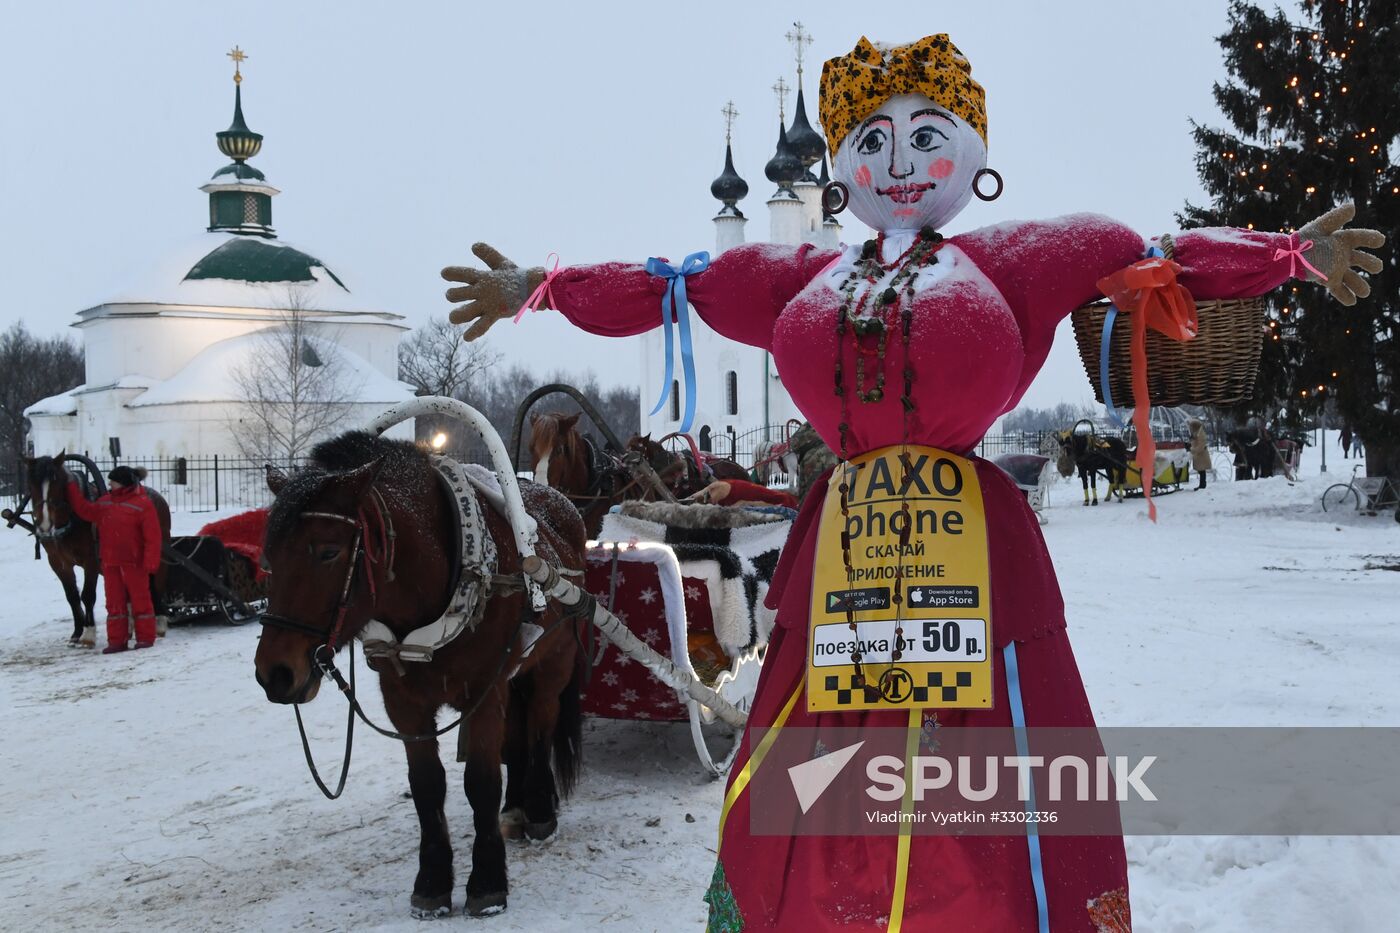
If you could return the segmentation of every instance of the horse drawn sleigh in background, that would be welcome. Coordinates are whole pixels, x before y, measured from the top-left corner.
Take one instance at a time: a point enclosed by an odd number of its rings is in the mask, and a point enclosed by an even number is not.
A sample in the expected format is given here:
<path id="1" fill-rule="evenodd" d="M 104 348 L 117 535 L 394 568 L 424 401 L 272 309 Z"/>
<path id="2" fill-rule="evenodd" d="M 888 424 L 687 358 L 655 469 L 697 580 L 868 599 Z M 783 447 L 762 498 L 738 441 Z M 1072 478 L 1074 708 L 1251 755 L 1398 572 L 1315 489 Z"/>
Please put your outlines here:
<path id="1" fill-rule="evenodd" d="M 170 508 L 158 491 L 147 489 L 160 521 L 162 541 L 162 567 L 151 577 L 151 590 L 158 620 L 158 633 L 163 635 L 169 621 L 195 621 L 217 615 L 233 625 L 255 620 L 267 596 L 258 559 L 264 514 L 259 510 L 207 525 L 195 536 L 171 536 Z M 23 528 L 35 538 L 35 560 L 43 552 L 64 589 L 75 622 L 70 644 L 86 648 L 96 645 L 94 613 L 97 579 L 101 571 L 95 527 L 75 514 L 68 502 L 70 479 L 75 479 L 83 495 L 92 502 L 108 491 L 101 469 L 87 456 L 65 453 L 28 459 L 26 463 L 26 489 L 16 509 L 0 511 L 7 528 Z M 83 467 L 75 477 L 66 470 L 70 462 Z M 75 571 L 83 570 L 83 582 L 80 590 Z"/>
<path id="2" fill-rule="evenodd" d="M 758 482 L 736 461 L 700 450 L 689 435 L 675 434 L 656 440 L 638 434 L 622 442 L 586 397 L 570 386 L 554 383 L 529 394 L 517 409 L 510 446 L 516 473 L 560 490 L 577 507 L 590 536 L 583 587 L 640 638 L 742 711 L 752 700 L 772 618 L 762 601 L 795 512 L 796 498 Z M 656 679 L 626 654 L 603 644 L 589 646 L 583 702 L 586 714 L 605 718 L 688 722 L 701 764 L 714 775 L 723 775 L 737 750 L 738 732 L 720 739 L 717 753 L 713 710 Z M 551 412 L 530 416 L 528 445 L 522 453 L 523 430 L 532 405 L 556 392 L 570 397 L 604 436 L 601 440 L 579 430 L 579 413 Z"/>
<path id="3" fill-rule="evenodd" d="M 1080 419 L 1069 429 L 1058 432 L 1057 468 L 1066 479 L 1078 472 L 1084 491 L 1084 505 L 1098 505 L 1097 478 L 1102 474 L 1108 483 L 1105 501 L 1143 495 L 1144 480 L 1135 427 L 1130 424 L 1116 437 L 1102 433 L 1091 419 Z M 1191 477 L 1190 440 L 1174 427 L 1165 432 L 1173 436 L 1156 439 L 1150 482 L 1152 496 L 1165 495 L 1179 490 Z"/>

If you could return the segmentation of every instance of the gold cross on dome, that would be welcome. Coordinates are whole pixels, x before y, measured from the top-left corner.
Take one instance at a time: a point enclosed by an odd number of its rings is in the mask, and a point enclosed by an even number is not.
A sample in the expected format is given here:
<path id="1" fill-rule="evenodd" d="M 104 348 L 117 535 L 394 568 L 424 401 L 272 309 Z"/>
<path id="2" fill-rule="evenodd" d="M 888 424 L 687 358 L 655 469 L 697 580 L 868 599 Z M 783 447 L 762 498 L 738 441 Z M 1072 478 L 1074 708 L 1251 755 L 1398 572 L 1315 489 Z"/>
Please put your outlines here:
<path id="1" fill-rule="evenodd" d="M 790 89 L 784 79 L 780 76 L 775 84 L 771 88 L 778 98 L 780 113 L 780 123 L 785 123 L 785 102 Z"/>
<path id="2" fill-rule="evenodd" d="M 235 48 L 225 54 L 235 63 L 235 74 L 234 79 L 235 83 L 241 83 L 241 77 L 240 66 L 243 61 L 247 60 L 247 54 L 236 45 Z"/>
<path id="3" fill-rule="evenodd" d="M 802 75 L 806 48 L 814 42 L 813 37 L 805 31 L 805 27 L 799 20 L 793 23 L 793 30 L 786 33 L 785 37 L 794 47 L 799 83 Z"/>
<path id="4" fill-rule="evenodd" d="M 729 100 L 721 111 L 725 118 L 726 126 L 726 143 L 731 142 L 732 126 L 739 113 L 735 107 L 732 100 Z"/>

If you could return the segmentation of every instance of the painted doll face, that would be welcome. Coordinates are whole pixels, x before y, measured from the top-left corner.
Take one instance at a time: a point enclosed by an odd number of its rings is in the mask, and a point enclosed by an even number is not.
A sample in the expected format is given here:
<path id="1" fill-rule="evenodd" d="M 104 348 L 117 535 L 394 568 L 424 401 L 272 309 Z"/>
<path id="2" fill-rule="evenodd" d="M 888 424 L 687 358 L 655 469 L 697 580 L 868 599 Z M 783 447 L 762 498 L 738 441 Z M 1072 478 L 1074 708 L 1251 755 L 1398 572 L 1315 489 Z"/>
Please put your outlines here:
<path id="1" fill-rule="evenodd" d="M 973 177 L 986 164 L 986 149 L 975 129 L 921 95 L 899 95 L 888 99 L 841 141 L 833 163 L 833 177 L 850 188 L 850 207 L 855 216 L 877 231 L 905 230 L 926 227 L 941 228 L 967 205 L 972 195 Z"/>

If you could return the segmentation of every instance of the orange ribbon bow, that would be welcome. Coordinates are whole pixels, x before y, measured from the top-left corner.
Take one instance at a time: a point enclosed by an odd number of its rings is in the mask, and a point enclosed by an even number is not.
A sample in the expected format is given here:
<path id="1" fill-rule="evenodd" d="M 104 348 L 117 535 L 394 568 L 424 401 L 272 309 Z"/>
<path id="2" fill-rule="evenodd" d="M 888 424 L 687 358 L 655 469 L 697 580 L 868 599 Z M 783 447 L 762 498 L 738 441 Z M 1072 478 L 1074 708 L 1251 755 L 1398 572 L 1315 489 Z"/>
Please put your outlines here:
<path id="1" fill-rule="evenodd" d="M 1175 340 L 1189 340 L 1197 336 L 1198 324 L 1195 302 L 1189 291 L 1176 280 L 1182 266 L 1166 258 L 1147 258 L 1097 281 L 1097 287 L 1123 313 L 1130 314 L 1132 322 L 1131 357 L 1134 412 L 1133 418 L 1139 441 L 1137 456 L 1141 474 L 1141 481 L 1151 520 L 1156 521 L 1155 505 L 1151 499 L 1152 482 L 1155 475 L 1155 442 L 1150 429 L 1150 402 L 1147 377 L 1146 335 L 1149 328 Z"/>

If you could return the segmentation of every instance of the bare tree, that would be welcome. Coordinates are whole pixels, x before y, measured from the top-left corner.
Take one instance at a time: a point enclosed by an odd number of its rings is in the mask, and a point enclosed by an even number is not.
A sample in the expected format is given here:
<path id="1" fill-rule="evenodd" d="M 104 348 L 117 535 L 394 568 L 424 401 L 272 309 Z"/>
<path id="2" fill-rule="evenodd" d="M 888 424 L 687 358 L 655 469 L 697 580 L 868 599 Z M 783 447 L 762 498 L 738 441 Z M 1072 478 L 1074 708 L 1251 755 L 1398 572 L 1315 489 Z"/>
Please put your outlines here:
<path id="1" fill-rule="evenodd" d="M 258 351 L 231 372 L 240 392 L 241 411 L 230 426 L 236 443 L 244 457 L 289 466 L 298 458 L 305 456 L 313 445 L 333 433 L 350 415 L 354 398 L 359 395 L 361 378 L 347 365 L 336 342 L 310 334 L 311 317 L 295 292 L 277 324 L 257 333 Z"/>
<path id="2" fill-rule="evenodd" d="M 9 467 L 27 452 L 26 437 L 29 425 L 23 413 L 25 408 L 43 399 L 69 390 L 82 383 L 84 374 L 84 354 L 78 343 L 66 336 L 43 338 L 31 334 L 23 322 L 16 322 L 0 336 L 0 459 L 0 470 Z"/>
<path id="3" fill-rule="evenodd" d="M 418 394 L 460 398 L 468 386 L 486 376 L 501 359 L 501 355 L 493 350 L 483 341 L 469 343 L 462 340 L 459 329 L 442 317 L 434 317 L 414 331 L 399 344 L 398 354 L 400 379 L 414 386 Z"/>
<path id="4" fill-rule="evenodd" d="M 1050 431 L 1067 429 L 1080 419 L 1087 418 L 1091 420 L 1096 417 L 1096 408 L 1087 405 L 1062 402 L 1046 409 L 1028 408 L 1018 408 L 1007 415 L 1002 424 L 1003 433 Z"/>
<path id="5" fill-rule="evenodd" d="M 483 341 L 468 343 L 462 340 L 459 331 L 444 318 L 435 317 L 414 331 L 399 344 L 398 354 L 400 379 L 414 387 L 417 395 L 431 395 L 465 399 L 468 393 L 488 380 L 492 371 L 502 357 Z M 419 440 L 430 440 L 441 432 L 449 438 L 454 434 L 451 419 L 423 416 L 416 419 L 416 435 Z M 444 452 L 462 454 L 460 443 L 454 443 Z"/>

